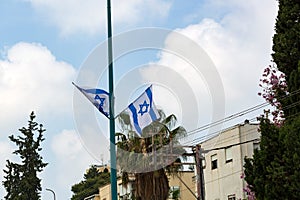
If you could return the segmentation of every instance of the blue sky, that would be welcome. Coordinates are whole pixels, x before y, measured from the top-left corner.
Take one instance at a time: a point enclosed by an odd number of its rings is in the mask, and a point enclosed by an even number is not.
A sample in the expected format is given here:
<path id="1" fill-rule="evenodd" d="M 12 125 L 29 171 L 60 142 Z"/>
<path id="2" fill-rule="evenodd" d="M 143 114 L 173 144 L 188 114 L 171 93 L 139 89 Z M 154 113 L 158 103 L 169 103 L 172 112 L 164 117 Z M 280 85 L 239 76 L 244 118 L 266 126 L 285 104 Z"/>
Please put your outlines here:
<path id="1" fill-rule="evenodd" d="M 0 169 L 4 168 L 6 159 L 16 159 L 11 153 L 16 147 L 7 139 L 10 134 L 18 134 L 18 128 L 26 125 L 30 113 L 33 109 L 37 115 L 37 121 L 44 124 L 46 131 L 42 155 L 49 164 L 41 175 L 43 188 L 42 199 L 51 199 L 51 194 L 44 189 L 48 187 L 55 190 L 58 199 L 69 199 L 71 195 L 71 186 L 81 180 L 85 170 L 92 164 L 99 164 L 102 157 L 105 163 L 109 160 L 107 141 L 97 137 L 91 142 L 88 135 L 78 123 L 74 109 L 84 110 L 85 108 L 93 110 L 90 104 L 76 92 L 70 82 L 78 80 L 86 63 L 106 39 L 106 1 L 102 0 L 42 0 L 0 0 L 0 7 L 0 80 Z M 257 96 L 259 79 L 265 66 L 271 64 L 270 57 L 275 20 L 278 8 L 276 0 L 251 0 L 246 3 L 239 0 L 191 0 L 187 1 L 175 0 L 112 0 L 113 26 L 114 35 L 124 35 L 124 32 L 146 27 L 155 27 L 174 30 L 200 45 L 213 62 L 222 82 L 224 93 L 225 116 L 229 115 L 263 102 L 261 98 Z M 115 68 L 117 88 L 127 90 L 126 100 L 121 103 L 123 107 L 143 90 L 132 74 L 138 74 L 142 83 L 154 83 L 155 102 L 168 113 L 178 114 L 179 122 L 191 130 L 211 122 L 214 106 L 211 99 L 216 91 L 210 91 L 211 85 L 207 85 L 205 73 L 196 77 L 188 64 L 177 57 L 165 51 L 144 49 L 126 54 L 116 61 Z M 197 107 L 197 113 L 188 117 L 184 109 L 193 110 L 192 105 L 187 105 L 186 99 L 181 99 L 176 92 L 180 84 L 175 83 L 181 78 L 186 81 L 194 96 Z M 107 132 L 107 122 L 99 113 L 94 114 L 103 133 Z M 167 50 L 176 41 L 170 33 L 163 44 Z M 164 78 L 174 72 L 181 75 L 179 79 Z M 102 77 L 97 86 L 106 88 L 106 79 Z M 246 118 L 251 119 L 260 113 L 253 113 L 234 123 L 242 122 Z M 184 124 L 195 114 L 197 119 L 194 124 Z M 0 187 L 0 199 L 5 195 L 4 188 Z M 78 100 L 80 108 L 74 106 L 74 98 Z M 80 84 L 89 84 L 89 79 L 85 83 L 80 79 Z M 157 78 L 160 73 L 165 73 L 163 77 Z M 128 46 L 135 41 L 126 41 Z M 2 181 L 3 174 L 1 169 L 0 181 Z M 166 66 L 166 69 L 157 65 Z"/>

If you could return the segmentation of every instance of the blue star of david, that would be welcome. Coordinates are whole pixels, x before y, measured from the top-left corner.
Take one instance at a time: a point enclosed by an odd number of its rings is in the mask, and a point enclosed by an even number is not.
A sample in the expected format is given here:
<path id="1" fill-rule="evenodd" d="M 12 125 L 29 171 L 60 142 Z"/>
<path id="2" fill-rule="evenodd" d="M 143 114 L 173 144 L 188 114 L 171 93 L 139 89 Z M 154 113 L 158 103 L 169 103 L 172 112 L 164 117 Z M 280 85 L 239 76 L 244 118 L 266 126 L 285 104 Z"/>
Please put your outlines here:
<path id="1" fill-rule="evenodd" d="M 148 105 L 146 101 L 146 100 L 142 103 L 144 104 L 139 104 L 140 109 L 138 113 L 142 114 L 141 115 L 142 117 L 143 114 L 148 112 L 149 103 Z"/>
<path id="2" fill-rule="evenodd" d="M 100 106 L 103 107 L 105 99 L 106 98 L 100 98 Z"/>
<path id="3" fill-rule="evenodd" d="M 96 100 L 100 100 L 100 102 L 99 106 L 102 107 L 103 107 L 105 99 L 106 98 L 99 97 L 101 96 L 96 95 L 94 99 Z"/>

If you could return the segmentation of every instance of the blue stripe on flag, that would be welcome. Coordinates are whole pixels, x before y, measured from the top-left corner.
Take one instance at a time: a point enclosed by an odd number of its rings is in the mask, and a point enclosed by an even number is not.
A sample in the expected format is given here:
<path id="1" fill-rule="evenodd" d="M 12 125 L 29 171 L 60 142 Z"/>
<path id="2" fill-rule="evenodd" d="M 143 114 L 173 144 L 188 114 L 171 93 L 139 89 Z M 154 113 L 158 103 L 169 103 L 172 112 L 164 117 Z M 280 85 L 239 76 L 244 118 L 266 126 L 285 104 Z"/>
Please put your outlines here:
<path id="1" fill-rule="evenodd" d="M 129 108 L 132 113 L 133 120 L 135 129 L 136 129 L 140 136 L 142 133 L 142 131 L 139 125 L 137 113 L 135 106 L 134 106 L 132 102 L 129 106 Z"/>
<path id="2" fill-rule="evenodd" d="M 153 103 L 152 98 L 152 94 L 151 87 L 148 87 L 146 91 L 146 93 L 150 101 L 150 108 L 149 113 L 152 120 L 153 121 L 157 120 L 157 117 L 152 107 Z"/>
<path id="3" fill-rule="evenodd" d="M 109 93 L 104 90 L 100 89 L 83 89 L 85 92 L 93 94 L 105 94 L 109 95 Z"/>

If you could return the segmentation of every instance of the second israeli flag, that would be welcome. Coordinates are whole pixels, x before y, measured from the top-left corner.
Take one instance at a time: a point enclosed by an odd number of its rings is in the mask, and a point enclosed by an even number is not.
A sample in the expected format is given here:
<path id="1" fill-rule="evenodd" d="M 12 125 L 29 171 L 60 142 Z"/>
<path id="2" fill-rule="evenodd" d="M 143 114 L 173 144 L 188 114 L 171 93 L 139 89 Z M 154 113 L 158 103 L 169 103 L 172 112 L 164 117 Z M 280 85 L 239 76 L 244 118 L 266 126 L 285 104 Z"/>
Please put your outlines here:
<path id="1" fill-rule="evenodd" d="M 152 85 L 145 90 L 145 92 L 132 103 L 128 106 L 130 118 L 132 124 L 136 132 L 140 137 L 142 133 L 142 129 L 147 126 L 154 121 L 155 121 L 159 118 L 159 114 L 157 110 L 153 101 L 152 89 Z"/>

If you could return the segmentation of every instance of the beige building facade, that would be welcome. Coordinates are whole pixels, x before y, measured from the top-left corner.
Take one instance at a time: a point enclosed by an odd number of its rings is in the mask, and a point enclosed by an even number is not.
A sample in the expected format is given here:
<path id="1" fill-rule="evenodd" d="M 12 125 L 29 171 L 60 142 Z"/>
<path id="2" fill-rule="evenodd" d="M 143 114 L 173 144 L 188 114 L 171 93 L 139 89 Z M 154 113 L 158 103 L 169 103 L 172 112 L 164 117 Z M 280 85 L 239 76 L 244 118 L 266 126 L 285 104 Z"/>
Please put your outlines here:
<path id="1" fill-rule="evenodd" d="M 258 125 L 246 123 L 244 124 L 234 126 L 225 130 L 218 135 L 200 144 L 204 153 L 203 168 L 205 191 L 205 200 L 229 200 L 242 199 L 246 198 L 246 194 L 243 191 L 246 185 L 241 176 L 243 172 L 244 158 L 253 156 L 254 149 L 259 147 L 259 142 L 260 134 L 258 131 Z"/>
<path id="2" fill-rule="evenodd" d="M 177 177 L 177 175 L 167 177 L 169 178 L 170 193 L 169 200 L 173 200 L 174 198 L 173 193 L 177 191 L 178 191 L 178 200 L 192 200 L 196 199 L 195 197 L 196 193 L 195 180 L 195 175 L 194 171 L 186 171 L 179 173 Z"/>
<path id="3" fill-rule="evenodd" d="M 84 200 L 100 200 L 100 195 L 99 194 L 96 194 L 92 195 L 88 197 L 84 198 Z"/>
<path id="4" fill-rule="evenodd" d="M 195 184 L 194 179 L 195 175 L 193 171 L 184 171 L 186 172 L 181 172 L 180 174 L 168 177 L 169 180 L 170 192 L 169 200 L 173 200 L 173 192 L 178 193 L 178 200 L 191 200 L 195 199 L 194 194 L 195 196 Z M 133 180 L 132 178 L 126 188 L 122 184 L 121 178 L 117 181 L 118 199 L 123 200 L 128 200 L 132 199 L 132 195 L 134 192 L 134 183 L 135 185 L 134 178 Z M 108 184 L 104 186 L 99 188 L 99 194 L 87 198 L 84 200 L 111 200 L 111 189 L 110 184 Z"/>
<path id="5" fill-rule="evenodd" d="M 122 185 L 122 183 L 121 179 L 118 179 L 117 181 L 117 185 L 118 199 L 121 200 L 128 200 L 132 199 L 132 195 L 134 187 L 134 181 L 130 180 L 126 187 Z M 111 186 L 112 185 L 108 184 L 104 186 L 99 188 L 99 192 L 100 200 L 111 200 Z"/>

